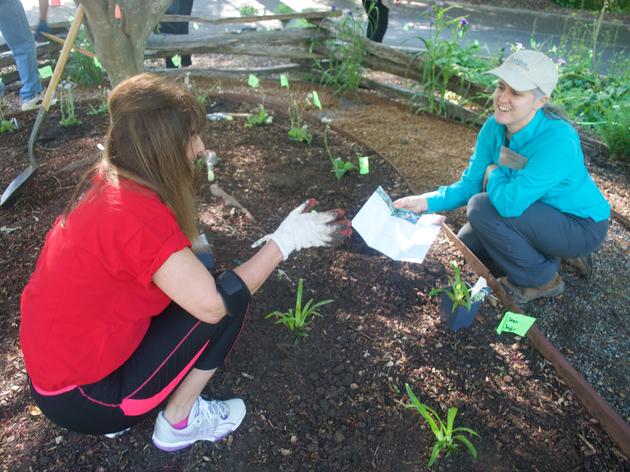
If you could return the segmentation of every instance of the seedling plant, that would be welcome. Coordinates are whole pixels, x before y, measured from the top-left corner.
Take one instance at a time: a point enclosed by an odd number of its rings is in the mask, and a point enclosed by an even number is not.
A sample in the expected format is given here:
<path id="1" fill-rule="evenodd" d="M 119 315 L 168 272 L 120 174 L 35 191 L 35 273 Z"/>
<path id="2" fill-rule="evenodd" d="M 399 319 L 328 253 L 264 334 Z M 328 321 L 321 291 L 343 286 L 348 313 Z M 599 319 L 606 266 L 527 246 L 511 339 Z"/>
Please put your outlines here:
<path id="1" fill-rule="evenodd" d="M 95 116 L 106 113 L 108 112 L 108 108 L 107 99 L 108 92 L 100 87 L 99 88 L 101 97 L 98 105 L 96 106 L 89 104 L 89 111 L 86 113 L 91 116 Z"/>
<path id="2" fill-rule="evenodd" d="M 435 296 L 441 293 L 445 293 L 450 298 L 453 303 L 452 308 L 453 313 L 459 306 L 464 306 L 467 310 L 471 310 L 471 304 L 470 289 L 466 283 L 462 281 L 459 268 L 455 262 L 451 260 L 450 264 L 453 270 L 454 278 L 448 276 L 449 284 L 449 288 L 434 288 L 429 292 L 429 296 Z"/>
<path id="3" fill-rule="evenodd" d="M 259 89 L 261 93 L 261 104 L 259 105 L 258 112 L 252 114 L 247 117 L 246 123 L 246 127 L 250 128 L 256 126 L 260 126 L 272 123 L 273 118 L 267 111 L 264 106 L 264 102 L 265 96 L 259 80 L 254 74 L 249 74 L 248 79 L 248 86 L 255 90 Z"/>
<path id="4" fill-rule="evenodd" d="M 296 295 L 296 303 L 294 309 L 290 309 L 286 312 L 274 311 L 265 316 L 266 319 L 275 318 L 275 324 L 280 324 L 285 326 L 293 332 L 296 342 L 301 338 L 308 336 L 310 329 L 315 317 L 322 317 L 318 309 L 322 306 L 332 303 L 335 300 L 329 299 L 315 302 L 312 298 L 302 307 L 303 279 L 299 277 Z"/>
<path id="5" fill-rule="evenodd" d="M 322 121 L 325 125 L 324 134 L 324 143 L 326 151 L 331 162 L 332 167 L 332 171 L 335 175 L 337 181 L 340 181 L 343 176 L 348 172 L 352 170 L 356 170 L 358 167 L 349 161 L 346 161 L 339 157 L 333 157 L 328 144 L 328 137 L 329 125 L 332 121 L 328 118 L 323 118 Z"/>
<path id="6" fill-rule="evenodd" d="M 1 134 L 15 130 L 16 128 L 15 124 L 10 120 L 6 120 L 3 111 L 4 101 L 3 97 L 0 97 L 0 134 Z"/>
<path id="7" fill-rule="evenodd" d="M 446 423 L 442 421 L 438 413 L 428 406 L 420 402 L 415 395 L 410 386 L 406 383 L 405 388 L 410 401 L 404 408 L 416 410 L 422 417 L 429 426 L 435 437 L 435 441 L 427 467 L 432 467 L 444 449 L 446 458 L 459 448 L 461 443 L 466 447 L 473 459 L 477 459 L 477 450 L 468 437 L 464 436 L 463 432 L 471 436 L 479 437 L 478 433 L 471 429 L 466 427 L 455 427 L 455 420 L 458 410 L 455 406 L 448 409 Z"/>
<path id="8" fill-rule="evenodd" d="M 312 91 L 301 101 L 294 92 L 289 92 L 290 102 L 288 110 L 288 114 L 290 122 L 290 128 L 288 132 L 290 139 L 299 142 L 304 142 L 310 145 L 314 136 L 308 131 L 308 125 L 303 120 L 303 114 L 307 107 L 314 107 L 322 111 L 321 104 L 318 95 L 316 91 Z M 281 75 L 280 82 L 282 88 L 290 89 L 289 80 L 285 75 Z"/>
<path id="9" fill-rule="evenodd" d="M 68 127 L 80 125 L 82 123 L 76 115 L 73 91 L 72 93 L 73 86 L 72 82 L 67 81 L 63 81 L 59 89 L 60 100 L 59 101 L 61 116 L 60 125 L 63 127 Z"/>

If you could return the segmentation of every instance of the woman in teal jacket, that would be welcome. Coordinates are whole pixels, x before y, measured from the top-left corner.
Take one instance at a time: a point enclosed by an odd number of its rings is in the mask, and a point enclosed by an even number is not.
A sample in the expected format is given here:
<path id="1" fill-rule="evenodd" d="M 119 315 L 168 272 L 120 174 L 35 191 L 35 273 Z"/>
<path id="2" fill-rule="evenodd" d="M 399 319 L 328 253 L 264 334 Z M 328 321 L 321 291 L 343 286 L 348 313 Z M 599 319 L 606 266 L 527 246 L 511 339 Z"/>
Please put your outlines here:
<path id="1" fill-rule="evenodd" d="M 590 254 L 601 245 L 607 235 L 610 206 L 586 170 L 578 134 L 571 124 L 547 104 L 557 81 L 557 69 L 553 61 L 541 52 L 521 50 L 508 57 L 501 66 L 491 71 L 499 80 L 493 97 L 494 113 L 484 124 L 478 135 L 476 146 L 467 168 L 458 182 L 421 195 L 405 197 L 395 202 L 395 206 L 419 213 L 450 210 L 467 204 L 468 223 L 458 233 L 459 238 L 484 261 L 492 261 L 508 276 L 499 279 L 517 303 L 525 303 L 540 297 L 556 296 L 563 292 L 564 284 L 558 272 L 561 258 L 565 259 L 583 275 L 590 273 Z"/>

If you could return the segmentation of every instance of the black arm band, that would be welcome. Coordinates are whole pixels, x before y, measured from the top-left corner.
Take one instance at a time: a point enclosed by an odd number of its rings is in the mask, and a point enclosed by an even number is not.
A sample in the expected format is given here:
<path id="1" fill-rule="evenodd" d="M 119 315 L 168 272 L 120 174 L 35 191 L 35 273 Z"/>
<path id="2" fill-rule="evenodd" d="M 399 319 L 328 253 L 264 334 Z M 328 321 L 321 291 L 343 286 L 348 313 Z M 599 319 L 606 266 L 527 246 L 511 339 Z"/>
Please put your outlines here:
<path id="1" fill-rule="evenodd" d="M 244 316 L 251 299 L 251 295 L 247 286 L 237 274 L 231 270 L 226 270 L 214 275 L 217 289 L 223 300 L 227 310 L 227 316 Z"/>

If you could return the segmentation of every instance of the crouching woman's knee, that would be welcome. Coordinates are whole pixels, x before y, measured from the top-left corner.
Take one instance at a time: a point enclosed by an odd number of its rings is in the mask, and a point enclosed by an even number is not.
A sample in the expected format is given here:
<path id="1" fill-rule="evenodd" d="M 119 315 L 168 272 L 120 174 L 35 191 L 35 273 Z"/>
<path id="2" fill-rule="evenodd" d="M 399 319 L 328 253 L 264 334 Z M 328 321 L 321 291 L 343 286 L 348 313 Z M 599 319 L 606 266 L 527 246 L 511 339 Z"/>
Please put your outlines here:
<path id="1" fill-rule="evenodd" d="M 479 193 L 470 198 L 467 205 L 467 216 L 469 221 L 473 227 L 485 224 L 492 220 L 496 219 L 497 213 L 487 193 Z"/>

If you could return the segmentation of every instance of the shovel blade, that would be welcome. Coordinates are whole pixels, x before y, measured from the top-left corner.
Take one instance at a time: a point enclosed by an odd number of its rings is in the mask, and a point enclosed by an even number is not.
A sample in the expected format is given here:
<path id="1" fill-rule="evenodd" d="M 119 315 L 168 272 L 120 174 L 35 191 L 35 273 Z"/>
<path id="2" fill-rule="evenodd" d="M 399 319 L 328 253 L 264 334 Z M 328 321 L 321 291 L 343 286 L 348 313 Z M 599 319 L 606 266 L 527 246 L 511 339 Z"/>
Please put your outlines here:
<path id="1" fill-rule="evenodd" d="M 24 185 L 27 180 L 35 173 L 37 167 L 33 165 L 30 165 L 15 178 L 9 185 L 3 193 L 0 199 L 0 207 L 4 205 L 8 201 L 17 193 L 20 187 Z"/>

